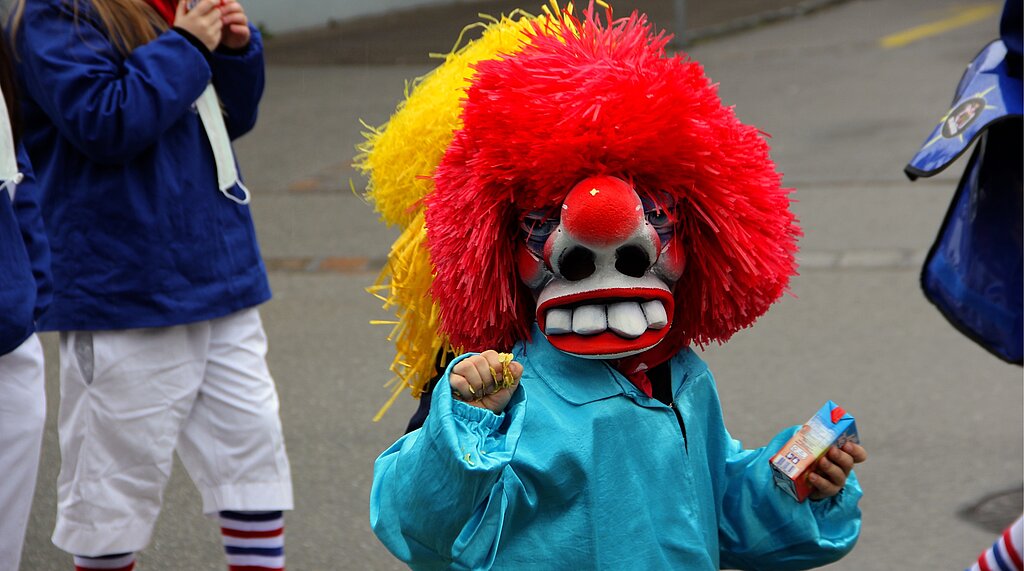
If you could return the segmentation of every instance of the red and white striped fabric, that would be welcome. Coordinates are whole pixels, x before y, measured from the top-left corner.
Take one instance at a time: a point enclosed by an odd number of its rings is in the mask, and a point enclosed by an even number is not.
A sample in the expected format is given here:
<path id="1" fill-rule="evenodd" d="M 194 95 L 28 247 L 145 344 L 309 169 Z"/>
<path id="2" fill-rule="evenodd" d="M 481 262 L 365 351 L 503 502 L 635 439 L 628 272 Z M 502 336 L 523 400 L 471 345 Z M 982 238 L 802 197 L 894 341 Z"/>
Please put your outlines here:
<path id="1" fill-rule="evenodd" d="M 133 571 L 135 564 L 135 553 L 128 553 L 98 557 L 90 557 L 74 556 L 75 571 L 94 571 L 98 570 L 109 571 Z"/>
<path id="2" fill-rule="evenodd" d="M 221 529 L 229 571 L 284 571 L 285 566 L 284 545 L 284 525 L 282 512 L 226 512 L 220 512 Z"/>
<path id="3" fill-rule="evenodd" d="M 970 567 L 967 571 L 1024 571 L 1024 552 L 1024 515 L 1008 527 L 991 547 L 980 555 L 976 563 Z"/>

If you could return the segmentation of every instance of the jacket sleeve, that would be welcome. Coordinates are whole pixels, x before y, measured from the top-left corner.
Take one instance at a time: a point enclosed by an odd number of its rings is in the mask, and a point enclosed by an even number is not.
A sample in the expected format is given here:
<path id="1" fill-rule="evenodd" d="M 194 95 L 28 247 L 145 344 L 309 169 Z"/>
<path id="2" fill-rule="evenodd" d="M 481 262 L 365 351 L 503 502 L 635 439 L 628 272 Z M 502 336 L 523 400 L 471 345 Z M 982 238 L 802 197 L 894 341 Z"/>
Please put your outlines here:
<path id="1" fill-rule="evenodd" d="M 192 106 L 212 78 L 210 69 L 202 54 L 183 37 L 171 31 L 164 32 L 151 42 L 138 47 L 126 57 L 121 55 L 84 7 L 76 17 L 68 2 L 48 1 L 28 4 L 17 36 L 18 64 L 24 87 L 65 137 L 82 153 L 96 162 L 114 164 L 128 161 L 149 147 Z"/>
<path id="2" fill-rule="evenodd" d="M 52 279 L 50 267 L 50 251 L 40 207 L 40 189 L 36 182 L 26 151 L 19 144 L 18 153 L 19 170 L 24 177 L 18 186 L 15 196 L 14 208 L 19 227 L 31 264 L 37 290 L 34 318 L 38 319 L 47 308 L 52 298 Z"/>
<path id="3" fill-rule="evenodd" d="M 726 435 L 729 452 L 724 468 L 727 485 L 723 496 L 719 529 L 722 568 L 753 569 L 804 569 L 821 566 L 840 559 L 852 549 L 859 535 L 861 522 L 858 502 L 862 493 L 855 474 L 851 473 L 844 488 L 837 496 L 819 501 L 806 500 L 800 504 L 774 484 L 768 460 L 799 428 L 793 427 L 776 436 L 766 447 L 756 450 L 744 450 L 739 442 Z"/>
<path id="4" fill-rule="evenodd" d="M 249 132 L 255 125 L 257 119 L 258 105 L 263 93 L 265 83 L 264 56 L 261 34 L 250 24 L 251 37 L 249 45 L 241 51 L 216 50 L 211 54 L 210 63 L 212 69 L 214 86 L 224 107 L 225 121 L 229 137 L 233 140 Z"/>
<path id="5" fill-rule="evenodd" d="M 375 463 L 370 502 L 370 521 L 376 535 L 395 556 L 416 569 L 448 568 L 465 569 L 487 568 L 494 557 L 508 504 L 507 486 L 515 486 L 518 481 L 509 465 L 521 432 L 525 401 L 521 400 L 522 386 L 505 412 L 500 415 L 452 399 L 448 377 L 451 367 L 462 358 L 454 360 L 435 388 L 430 412 L 423 427 L 405 436 L 382 454 Z"/>

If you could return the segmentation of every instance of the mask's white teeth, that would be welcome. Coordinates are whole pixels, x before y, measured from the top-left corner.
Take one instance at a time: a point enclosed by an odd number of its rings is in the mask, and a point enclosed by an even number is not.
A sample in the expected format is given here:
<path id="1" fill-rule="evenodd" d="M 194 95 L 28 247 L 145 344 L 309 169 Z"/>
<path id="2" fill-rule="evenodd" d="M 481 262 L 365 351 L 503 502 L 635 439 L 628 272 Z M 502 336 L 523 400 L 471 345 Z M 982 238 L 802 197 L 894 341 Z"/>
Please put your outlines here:
<path id="1" fill-rule="evenodd" d="M 582 335 L 592 335 L 600 333 L 607 329 L 607 324 L 606 309 L 604 305 L 587 305 L 578 307 L 573 311 L 572 320 L 572 331 L 577 334 Z"/>
<path id="2" fill-rule="evenodd" d="M 571 309 L 559 308 L 555 308 L 547 311 L 545 319 L 545 333 L 548 335 L 572 333 L 573 312 Z"/>
<path id="3" fill-rule="evenodd" d="M 622 302 L 609 305 L 607 315 L 609 329 L 624 338 L 637 338 L 647 330 L 648 324 L 644 314 L 638 302 Z"/>
<path id="4" fill-rule="evenodd" d="M 652 329 L 658 330 L 664 327 L 668 324 L 668 319 L 665 308 L 660 300 L 652 300 L 642 304 L 641 307 L 646 318 L 647 326 Z"/>

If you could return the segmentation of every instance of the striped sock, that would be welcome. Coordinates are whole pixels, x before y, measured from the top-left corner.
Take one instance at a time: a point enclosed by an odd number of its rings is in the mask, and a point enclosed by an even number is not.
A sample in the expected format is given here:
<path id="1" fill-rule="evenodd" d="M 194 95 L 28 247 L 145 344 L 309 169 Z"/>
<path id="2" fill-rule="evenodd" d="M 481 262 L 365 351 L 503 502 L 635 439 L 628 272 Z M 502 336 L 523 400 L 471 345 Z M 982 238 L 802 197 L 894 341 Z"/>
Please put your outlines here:
<path id="1" fill-rule="evenodd" d="M 93 557 L 73 556 L 76 571 L 92 571 L 96 570 L 111 571 L 132 571 L 135 566 L 135 553 L 124 553 L 120 554 Z"/>
<path id="2" fill-rule="evenodd" d="M 1024 515 L 1009 527 L 1008 527 L 991 547 L 980 555 L 977 561 L 968 571 L 1024 571 L 1024 562 L 1022 562 L 1022 549 L 1024 549 Z"/>
<path id="3" fill-rule="evenodd" d="M 263 512 L 246 512 L 220 511 L 221 529 L 229 571 L 285 571 L 283 515 L 281 511 Z"/>

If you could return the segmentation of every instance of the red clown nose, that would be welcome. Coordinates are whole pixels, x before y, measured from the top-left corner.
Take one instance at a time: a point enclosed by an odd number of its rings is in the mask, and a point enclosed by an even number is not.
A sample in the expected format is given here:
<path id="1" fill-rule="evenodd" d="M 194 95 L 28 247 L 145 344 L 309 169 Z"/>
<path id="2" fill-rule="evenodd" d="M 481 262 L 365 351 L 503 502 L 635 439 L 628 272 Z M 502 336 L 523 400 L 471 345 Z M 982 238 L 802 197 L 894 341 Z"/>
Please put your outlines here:
<path id="1" fill-rule="evenodd" d="M 563 203 L 561 221 L 563 228 L 578 240 L 592 246 L 604 247 L 620 243 L 637 231 L 644 223 L 644 213 L 641 201 L 631 185 L 621 179 L 609 176 L 586 178 L 571 189 Z"/>

